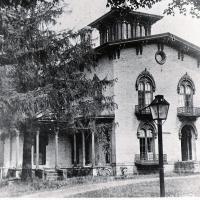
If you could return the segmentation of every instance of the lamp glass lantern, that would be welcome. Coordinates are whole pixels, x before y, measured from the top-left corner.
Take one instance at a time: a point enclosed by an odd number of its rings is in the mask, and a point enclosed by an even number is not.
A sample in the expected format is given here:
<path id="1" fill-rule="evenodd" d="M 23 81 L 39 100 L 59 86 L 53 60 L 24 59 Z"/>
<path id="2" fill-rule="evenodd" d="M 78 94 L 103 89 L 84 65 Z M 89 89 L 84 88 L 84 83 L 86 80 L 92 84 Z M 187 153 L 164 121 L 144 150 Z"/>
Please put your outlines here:
<path id="1" fill-rule="evenodd" d="M 166 120 L 168 114 L 169 106 L 170 104 L 164 99 L 163 95 L 157 95 L 153 101 L 152 101 L 150 105 L 149 105 L 153 120 Z"/>

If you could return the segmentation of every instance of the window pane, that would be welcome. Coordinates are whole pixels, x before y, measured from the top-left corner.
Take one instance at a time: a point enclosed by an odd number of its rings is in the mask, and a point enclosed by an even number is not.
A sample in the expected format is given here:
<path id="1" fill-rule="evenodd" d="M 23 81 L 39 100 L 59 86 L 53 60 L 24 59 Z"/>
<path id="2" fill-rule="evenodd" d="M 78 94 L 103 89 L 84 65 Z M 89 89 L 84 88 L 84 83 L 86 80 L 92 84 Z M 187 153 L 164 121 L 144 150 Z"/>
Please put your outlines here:
<path id="1" fill-rule="evenodd" d="M 147 148 L 148 152 L 153 152 L 153 142 L 152 138 L 147 138 L 147 145 L 148 145 L 147 147 L 148 149 Z"/>
<path id="2" fill-rule="evenodd" d="M 186 86 L 186 94 L 192 94 L 192 90 L 190 86 Z"/>
<path id="3" fill-rule="evenodd" d="M 184 86 L 180 86 L 180 94 L 184 94 Z"/>
<path id="4" fill-rule="evenodd" d="M 120 23 L 118 23 L 118 39 L 121 39 L 122 31 L 121 32 L 122 28 L 122 24 Z"/>
<path id="5" fill-rule="evenodd" d="M 138 91 L 139 89 L 139 91 L 143 91 L 144 90 L 144 86 L 143 83 L 139 83 Z"/>
<path id="6" fill-rule="evenodd" d="M 141 138 L 145 138 L 145 131 L 144 130 L 140 130 L 139 133 L 139 137 Z"/>
<path id="7" fill-rule="evenodd" d="M 185 95 L 181 94 L 179 96 L 178 102 L 179 101 L 178 103 L 179 107 L 184 107 L 184 96 Z"/>
<path id="8" fill-rule="evenodd" d="M 151 87 L 150 83 L 145 83 L 145 91 L 151 91 Z"/>
<path id="9" fill-rule="evenodd" d="M 147 130 L 147 138 L 152 138 L 153 136 L 152 130 Z"/>
<path id="10" fill-rule="evenodd" d="M 131 26 L 132 32 L 132 36 L 134 39 L 136 31 L 136 27 L 135 24 L 132 24 L 132 28 Z"/>
<path id="11" fill-rule="evenodd" d="M 142 107 L 146 106 L 145 105 L 145 95 L 144 91 L 138 91 L 138 104 Z"/>
<path id="12" fill-rule="evenodd" d="M 141 159 L 144 159 L 145 153 L 145 139 L 144 138 L 140 138 L 140 151 Z"/>
<path id="13" fill-rule="evenodd" d="M 123 22 L 122 27 L 122 39 L 127 39 L 127 27 L 125 22 Z"/>
<path id="14" fill-rule="evenodd" d="M 145 36 L 145 31 L 144 26 L 141 26 L 141 36 Z"/>
<path id="15" fill-rule="evenodd" d="M 131 26 L 132 25 L 128 24 L 128 38 L 131 38 Z"/>
<path id="16" fill-rule="evenodd" d="M 136 37 L 140 37 L 140 27 L 138 23 L 136 26 Z"/>
<path id="17" fill-rule="evenodd" d="M 185 98 L 185 106 L 188 107 L 192 107 L 193 103 L 192 102 L 192 95 L 187 95 L 186 93 Z"/>
<path id="18" fill-rule="evenodd" d="M 151 102 L 152 101 L 151 96 L 152 96 L 150 92 L 146 93 L 145 94 L 145 105 L 149 105 Z"/>

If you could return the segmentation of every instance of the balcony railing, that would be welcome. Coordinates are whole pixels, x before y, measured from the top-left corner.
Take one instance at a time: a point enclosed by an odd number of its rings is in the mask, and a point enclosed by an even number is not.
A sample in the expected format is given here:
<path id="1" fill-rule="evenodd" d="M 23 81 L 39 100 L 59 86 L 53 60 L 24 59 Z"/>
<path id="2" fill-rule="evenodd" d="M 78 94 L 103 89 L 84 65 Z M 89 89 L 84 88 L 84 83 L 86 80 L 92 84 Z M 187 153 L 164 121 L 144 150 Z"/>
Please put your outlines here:
<path id="1" fill-rule="evenodd" d="M 142 105 L 144 106 L 138 105 L 136 105 L 135 108 L 135 112 L 136 116 L 140 119 L 141 118 L 149 117 L 148 118 L 150 117 L 151 119 L 151 112 L 149 107 L 146 107 L 149 105 Z"/>
<path id="2" fill-rule="evenodd" d="M 146 106 L 149 106 L 147 105 L 142 106 L 140 105 L 136 105 L 135 108 L 135 113 L 146 114 L 151 114 L 150 108 Z"/>
<path id="3" fill-rule="evenodd" d="M 180 117 L 200 117 L 200 107 L 178 107 L 177 110 L 177 115 Z"/>
<path id="4" fill-rule="evenodd" d="M 148 153 L 146 154 L 136 154 L 135 157 L 135 162 L 136 164 L 145 165 L 158 165 L 159 163 L 159 156 L 158 154 Z M 167 161 L 167 154 L 163 154 L 163 162 L 166 163 Z"/>

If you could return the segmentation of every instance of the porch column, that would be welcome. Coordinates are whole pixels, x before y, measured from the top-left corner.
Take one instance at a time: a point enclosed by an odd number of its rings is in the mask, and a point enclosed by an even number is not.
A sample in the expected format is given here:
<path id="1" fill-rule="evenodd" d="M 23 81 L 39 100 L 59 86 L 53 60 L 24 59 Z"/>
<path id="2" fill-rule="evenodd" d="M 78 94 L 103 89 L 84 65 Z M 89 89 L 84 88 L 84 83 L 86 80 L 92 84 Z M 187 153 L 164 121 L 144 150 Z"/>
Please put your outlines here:
<path id="1" fill-rule="evenodd" d="M 83 158 L 82 163 L 83 161 L 83 168 L 85 165 L 85 134 L 83 130 L 82 133 L 82 152 Z"/>
<path id="2" fill-rule="evenodd" d="M 191 141 L 194 141 L 192 143 L 192 147 L 193 151 L 192 149 L 194 155 L 194 159 L 192 159 L 196 161 L 197 160 L 196 149 L 196 145 L 195 138 Z"/>
<path id="3" fill-rule="evenodd" d="M 112 156 L 111 160 L 112 164 L 115 164 L 116 162 L 116 142 L 115 127 L 115 123 L 113 120 L 112 127 L 112 138 L 111 136 L 112 140 L 111 143 L 112 151 L 111 149 Z"/>
<path id="4" fill-rule="evenodd" d="M 39 136 L 40 132 L 41 131 L 37 130 L 36 135 L 36 169 L 39 169 Z"/>
<path id="5" fill-rule="evenodd" d="M 34 145 L 32 145 L 31 150 L 31 159 L 32 167 L 33 169 L 34 161 Z"/>
<path id="6" fill-rule="evenodd" d="M 153 135 L 153 160 L 155 161 L 156 160 L 155 149 L 155 135 L 154 134 L 156 133 L 152 133 Z"/>
<path id="7" fill-rule="evenodd" d="M 16 130 L 16 168 L 18 168 L 19 164 L 19 134 L 20 134 L 19 130 Z"/>
<path id="8" fill-rule="evenodd" d="M 55 168 L 58 168 L 58 138 L 59 128 L 57 128 L 55 132 Z"/>
<path id="9" fill-rule="evenodd" d="M 92 123 L 92 165 L 94 168 L 95 164 L 95 139 L 96 129 L 95 120 L 93 120 Z"/>
<path id="10" fill-rule="evenodd" d="M 9 134 L 10 148 L 9 162 L 9 169 L 11 167 L 12 163 L 12 136 L 10 132 Z"/>
<path id="11" fill-rule="evenodd" d="M 74 144 L 73 148 L 74 146 L 74 165 L 78 164 L 77 163 L 77 159 L 76 154 L 77 156 L 76 151 L 76 134 L 75 132 L 73 136 L 74 138 L 74 143 L 72 144 Z"/>
<path id="12" fill-rule="evenodd" d="M 148 152 L 148 148 L 147 137 L 147 132 L 145 130 L 145 160 L 148 160 L 148 155 L 147 157 Z"/>

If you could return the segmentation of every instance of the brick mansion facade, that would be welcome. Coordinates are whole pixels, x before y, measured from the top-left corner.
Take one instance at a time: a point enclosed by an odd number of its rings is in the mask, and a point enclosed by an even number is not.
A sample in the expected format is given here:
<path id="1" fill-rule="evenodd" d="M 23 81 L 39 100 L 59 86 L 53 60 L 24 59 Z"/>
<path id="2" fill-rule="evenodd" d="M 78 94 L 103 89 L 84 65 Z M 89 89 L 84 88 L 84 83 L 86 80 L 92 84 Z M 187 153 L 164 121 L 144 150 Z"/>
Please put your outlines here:
<path id="1" fill-rule="evenodd" d="M 152 119 L 150 111 L 146 106 L 150 104 L 156 94 L 162 94 L 170 104 L 168 117 L 163 126 L 163 139 L 164 165 L 165 171 L 178 171 L 182 170 L 195 172 L 200 170 L 199 166 L 200 158 L 200 137 L 199 137 L 200 125 L 200 48 L 170 33 L 165 33 L 156 35 L 152 35 L 151 30 L 152 25 L 163 18 L 160 16 L 132 11 L 122 16 L 117 10 L 112 10 L 88 25 L 99 30 L 100 44 L 96 49 L 99 54 L 97 66 L 92 74 L 96 74 L 99 78 L 117 79 L 116 83 L 111 87 L 107 88 L 106 94 L 114 95 L 114 100 L 118 107 L 112 113 L 108 112 L 100 116 L 93 120 L 93 127 L 98 123 L 110 123 L 112 128 L 108 131 L 108 135 L 107 139 L 110 144 L 105 152 L 104 141 L 98 141 L 95 132 L 95 127 L 92 132 L 84 130 L 74 133 L 63 131 L 52 133 L 44 128 L 37 132 L 35 141 L 32 147 L 32 168 L 46 171 L 56 169 L 62 172 L 67 177 L 82 175 L 122 175 L 123 173 L 132 174 L 140 172 L 148 172 L 158 169 L 158 145 L 157 128 Z M 0 150 L 1 157 L 0 161 L 3 168 L 16 171 L 20 171 L 22 164 L 23 137 L 17 130 L 14 135 L 1 139 Z"/>

